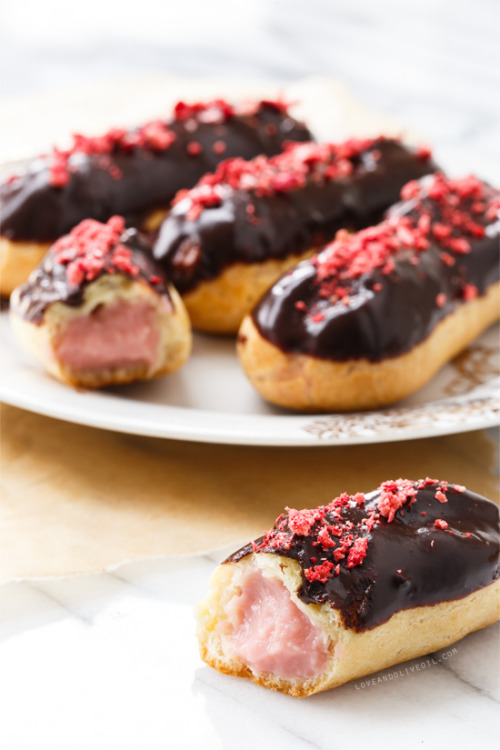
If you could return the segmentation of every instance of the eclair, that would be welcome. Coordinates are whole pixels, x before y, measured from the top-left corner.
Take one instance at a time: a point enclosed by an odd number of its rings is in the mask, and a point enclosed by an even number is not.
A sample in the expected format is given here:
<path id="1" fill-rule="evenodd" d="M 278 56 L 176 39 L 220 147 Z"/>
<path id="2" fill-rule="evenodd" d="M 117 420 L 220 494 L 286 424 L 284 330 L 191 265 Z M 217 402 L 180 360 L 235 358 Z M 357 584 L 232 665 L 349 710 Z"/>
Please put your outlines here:
<path id="1" fill-rule="evenodd" d="M 371 493 L 342 494 L 327 505 L 305 510 L 286 509 L 269 532 L 233 554 L 213 573 L 207 598 L 198 608 L 198 636 L 203 661 L 223 673 L 248 678 L 258 684 L 294 696 L 309 696 L 409 659 L 431 653 L 495 622 L 500 616 L 498 505 L 457 485 L 428 478 L 417 482 L 402 479 L 385 482 Z"/>
<path id="2" fill-rule="evenodd" d="M 91 219 L 85 220 L 54 244 L 42 262 L 31 274 L 27 282 L 12 292 L 10 314 L 12 327 L 20 343 L 57 379 L 74 386 L 94 388 L 152 378 L 172 372 L 185 362 L 191 350 L 191 330 L 188 315 L 178 294 L 149 256 L 150 247 L 145 237 L 132 228 L 125 229 L 124 218 L 116 216 L 104 224 Z"/>
<path id="3" fill-rule="evenodd" d="M 308 129 L 289 115 L 287 105 L 280 101 L 258 101 L 235 107 L 221 99 L 202 103 L 189 104 L 178 102 L 169 120 L 149 122 L 133 130 L 116 128 L 99 137 L 74 136 L 72 146 L 67 150 L 57 149 L 32 161 L 26 169 L 0 185 L 2 212 L 0 227 L 0 295 L 7 296 L 24 281 L 41 260 L 52 243 L 87 217 L 104 222 L 114 215 L 123 215 L 127 225 L 153 231 L 161 222 L 173 198 L 180 189 L 193 187 L 205 172 L 213 171 L 221 160 L 238 156 L 249 159 L 261 153 L 270 155 L 279 153 L 285 141 L 310 141 L 311 135 Z"/>
<path id="4" fill-rule="evenodd" d="M 395 139 L 381 138 L 375 139 L 351 139 L 339 144 L 290 144 L 281 155 L 269 158 L 259 157 L 249 162 L 239 159 L 223 162 L 213 174 L 206 175 L 193 190 L 179 193 L 172 210 L 162 225 L 154 249 L 154 255 L 183 297 L 194 327 L 199 330 L 216 333 L 236 333 L 242 320 L 266 290 L 288 269 L 312 254 L 342 228 L 353 230 L 368 226 L 381 220 L 386 209 L 398 199 L 400 190 L 406 182 L 436 171 L 428 149 L 411 150 Z"/>
<path id="5" fill-rule="evenodd" d="M 401 192 L 402 202 L 394 206 L 382 223 L 353 234 L 342 232 L 324 250 L 283 276 L 263 297 L 242 324 L 238 339 L 238 353 L 245 373 L 263 398 L 285 408 L 312 412 L 360 410 L 386 405 L 408 396 L 429 381 L 441 367 L 500 317 L 499 253 L 500 249 L 500 192 L 472 176 L 462 179 L 449 179 L 440 173 L 407 184 Z"/>

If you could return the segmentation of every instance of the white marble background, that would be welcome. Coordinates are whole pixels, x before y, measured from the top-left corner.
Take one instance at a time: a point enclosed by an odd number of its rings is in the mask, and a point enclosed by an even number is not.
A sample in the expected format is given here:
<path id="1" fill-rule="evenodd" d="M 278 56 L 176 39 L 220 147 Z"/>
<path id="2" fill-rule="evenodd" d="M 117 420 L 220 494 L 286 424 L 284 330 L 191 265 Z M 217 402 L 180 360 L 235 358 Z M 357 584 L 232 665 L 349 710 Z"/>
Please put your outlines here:
<path id="1" fill-rule="evenodd" d="M 0 45 L 3 73 L 1 86 L 7 105 L 9 97 L 51 89 L 59 90 L 123 76 L 163 72 L 167 73 L 252 79 L 267 78 L 289 80 L 308 75 L 331 75 L 343 81 L 365 103 L 402 121 L 430 138 L 444 164 L 453 166 L 457 173 L 472 170 L 492 175 L 492 165 L 500 164 L 500 7 L 498 0 L 298 0 L 143 0 L 139 3 L 110 0 L 86 0 L 83 5 L 57 0 L 12 0 L 3 4 Z"/>
<path id="2" fill-rule="evenodd" d="M 308 699 L 296 699 L 267 691 L 244 680 L 220 675 L 202 664 L 195 648 L 193 605 L 202 597 L 218 556 L 201 556 L 179 560 L 147 561 L 122 566 L 117 572 L 68 580 L 10 584 L 0 589 L 4 614 L 0 632 L 3 642 L 0 672 L 0 704 L 2 748 L 35 748 L 39 750 L 161 750 L 256 750 L 329 750 L 352 747 L 385 750 L 392 748 L 464 748 L 493 746 L 498 722 L 499 687 L 497 678 L 498 626 L 471 635 L 454 646 Z"/>
<path id="3" fill-rule="evenodd" d="M 373 686 L 360 681 L 311 699 L 295 700 L 213 672 L 200 662 L 194 638 L 193 607 L 203 593 L 217 557 L 203 556 L 178 560 L 144 561 L 102 576 L 11 584 L 0 589 L 2 648 L 0 654 L 0 746 L 6 750 L 74 750 L 178 748 L 292 750 L 347 748 L 486 747 L 493 743 L 498 724 L 498 627 L 489 628 L 434 656 L 435 664 L 423 659 L 380 673 L 388 679 Z M 3 3 L 0 41 L 4 107 L 14 97 L 147 72 L 290 80 L 311 73 L 338 77 L 366 104 L 392 115 L 428 137 L 442 163 L 457 173 L 473 170 L 491 179 L 500 174 L 500 4 L 495 0 L 470 2 L 447 0 L 364 0 L 210 0 L 142 0 L 139 4 L 87 0 L 83 5 L 52 0 Z"/>

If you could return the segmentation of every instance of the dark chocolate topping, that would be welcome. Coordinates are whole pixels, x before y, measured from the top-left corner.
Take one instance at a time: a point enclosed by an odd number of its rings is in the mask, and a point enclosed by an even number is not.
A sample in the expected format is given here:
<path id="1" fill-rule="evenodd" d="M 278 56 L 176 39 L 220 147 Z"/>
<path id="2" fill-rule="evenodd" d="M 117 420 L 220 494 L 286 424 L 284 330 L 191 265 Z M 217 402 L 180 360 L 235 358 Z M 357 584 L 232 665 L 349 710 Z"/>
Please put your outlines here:
<path id="1" fill-rule="evenodd" d="M 392 209 L 388 218 L 378 226 L 360 232 L 353 236 L 342 235 L 319 255 L 303 262 L 279 280 L 260 301 L 252 313 L 253 320 L 261 336 L 286 353 L 298 353 L 333 361 L 364 359 L 375 362 L 407 352 L 427 338 L 439 321 L 455 310 L 457 306 L 477 295 L 483 295 L 499 277 L 500 231 L 500 193 L 477 179 L 448 180 L 440 174 L 409 185 L 404 195 L 414 192 L 413 197 Z"/>
<path id="2" fill-rule="evenodd" d="M 48 252 L 42 262 L 31 274 L 27 282 L 16 290 L 11 298 L 11 308 L 14 313 L 36 324 L 42 323 L 45 310 L 53 303 L 58 302 L 74 307 L 80 306 L 84 301 L 85 288 L 103 275 L 119 275 L 128 279 L 148 285 L 157 293 L 170 299 L 167 283 L 162 271 L 150 257 L 151 249 L 149 239 L 133 228 L 125 229 L 123 217 L 112 217 L 105 225 L 91 219 L 85 220 L 72 230 L 70 234 L 59 239 Z"/>
<path id="3" fill-rule="evenodd" d="M 312 137 L 307 128 L 290 117 L 281 102 L 258 102 L 242 111 L 219 101 L 203 105 L 177 105 L 173 121 L 149 123 L 134 131 L 114 130 L 99 139 L 76 136 L 73 148 L 67 152 L 57 151 L 33 161 L 25 174 L 11 178 L 0 187 L 2 206 L 1 234 L 8 239 L 42 242 L 50 242 L 65 234 L 86 217 L 104 221 L 116 214 L 124 216 L 128 226 L 138 226 L 155 208 L 167 208 L 179 189 L 192 187 L 206 172 L 214 170 L 222 159 L 238 156 L 248 159 L 262 153 L 270 155 L 279 153 L 285 141 L 307 141 Z"/>
<path id="4" fill-rule="evenodd" d="M 379 489 L 366 495 L 343 496 L 313 511 L 289 511 L 289 515 L 281 516 L 272 531 L 230 556 L 227 561 L 235 562 L 252 553 L 271 553 L 298 560 L 302 573 L 302 584 L 297 594 L 304 603 L 329 603 L 341 613 L 346 626 L 357 631 L 371 629 L 386 621 L 398 611 L 462 598 L 498 579 L 498 553 L 499 549 L 498 508 L 494 503 L 461 487 L 430 479 L 417 482 L 402 480 L 384 483 Z"/>
<path id="5" fill-rule="evenodd" d="M 398 199 L 401 187 L 409 180 L 418 178 L 436 169 L 427 152 L 413 152 L 395 140 L 381 138 L 376 140 L 353 140 L 340 144 L 307 144 L 289 147 L 283 154 L 268 160 L 260 158 L 246 164 L 238 160 L 221 164 L 215 175 L 206 175 L 195 189 L 182 196 L 162 225 L 153 253 L 180 292 L 187 292 L 202 281 L 216 278 L 224 268 L 237 262 L 252 263 L 301 254 L 332 239 L 340 228 L 358 229 L 378 222 L 388 207 Z"/>

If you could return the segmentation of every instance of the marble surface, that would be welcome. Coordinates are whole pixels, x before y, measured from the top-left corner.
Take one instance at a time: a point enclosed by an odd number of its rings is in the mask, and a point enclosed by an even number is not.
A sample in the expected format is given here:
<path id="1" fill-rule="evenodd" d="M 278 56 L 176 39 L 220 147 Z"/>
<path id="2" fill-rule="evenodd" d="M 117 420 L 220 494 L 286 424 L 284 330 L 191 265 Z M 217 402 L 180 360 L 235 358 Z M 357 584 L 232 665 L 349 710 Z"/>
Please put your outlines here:
<path id="1" fill-rule="evenodd" d="M 74 5 L 58 0 L 23 0 L 4 4 L 0 32 L 1 58 L 6 73 L 0 81 L 6 104 L 19 95 L 52 90 L 61 91 L 114 79 L 165 72 L 173 74 L 252 80 L 263 78 L 289 81 L 303 76 L 328 75 L 343 81 L 357 97 L 376 110 L 387 113 L 427 137 L 434 146 L 442 164 L 458 173 L 473 170 L 489 179 L 497 179 L 500 160 L 500 3 L 494 0 L 420 0 L 411 3 L 400 0 L 246 0 L 141 0 L 139 12 L 116 0 L 87 0 L 76 25 Z"/>
<path id="2" fill-rule="evenodd" d="M 193 610 L 220 555 L 136 562 L 104 575 L 63 580 L 12 583 L 1 588 L 0 743 L 5 750 L 31 749 L 44 750 L 115 750 L 170 748 L 293 750 L 341 748 L 349 744 L 371 749 L 394 747 L 489 747 L 498 725 L 498 627 L 492 626 L 444 651 L 377 674 L 375 683 L 362 680 L 307 700 L 295 700 L 213 672 L 200 661 L 194 637 Z M 5 102 L 14 96 L 117 76 L 155 71 L 200 75 L 225 75 L 290 79 L 316 73 L 335 75 L 368 105 L 394 116 L 426 135 L 437 151 L 440 161 L 457 174 L 472 169 L 493 180 L 500 173 L 500 125 L 498 21 L 500 5 L 494 0 L 479 0 L 473 4 L 453 0 L 423 0 L 419 3 L 311 0 L 254 1 L 250 4 L 215 0 L 206 11 L 203 3 L 144 0 L 141 14 L 116 13 L 118 4 L 89 1 L 76 29 L 74 7 L 51 0 L 41 4 L 34 1 L 8 4 L 3 10 L 2 52 L 4 64 L 14 56 L 17 62 L 3 82 Z"/>
<path id="3" fill-rule="evenodd" d="M 499 683 L 497 679 L 498 625 L 471 635 L 454 646 L 308 699 L 296 699 L 267 691 L 244 680 L 220 675 L 202 663 L 195 647 L 193 608 L 205 591 L 208 578 L 220 556 L 202 556 L 184 559 L 148 561 L 126 565 L 111 573 L 67 580 L 12 583 L 0 589 L 3 616 L 0 628 L 3 643 L 0 671 L 0 732 L 5 750 L 22 748 L 88 750 L 143 750 L 197 748 L 205 750 L 270 750 L 306 750 L 313 748 L 328 750 L 353 745 L 373 750 L 404 747 L 452 748 L 489 747 L 498 724 Z"/>

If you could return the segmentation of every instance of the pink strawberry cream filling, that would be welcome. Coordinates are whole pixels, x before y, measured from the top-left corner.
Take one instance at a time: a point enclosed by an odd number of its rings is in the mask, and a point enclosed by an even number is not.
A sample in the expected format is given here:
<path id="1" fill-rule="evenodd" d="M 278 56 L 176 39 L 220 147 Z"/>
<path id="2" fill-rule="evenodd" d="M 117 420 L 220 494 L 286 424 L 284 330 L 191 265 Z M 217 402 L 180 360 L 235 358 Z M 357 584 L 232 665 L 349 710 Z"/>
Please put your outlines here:
<path id="1" fill-rule="evenodd" d="M 233 655 L 257 673 L 268 673 L 283 679 L 310 678 L 319 674 L 325 667 L 328 657 L 328 648 L 322 633 L 296 605 L 291 599 L 288 590 L 279 580 L 265 577 L 261 572 L 253 570 L 247 573 L 241 585 L 242 593 L 231 600 L 225 610 L 228 617 L 226 641 Z"/>
<path id="2" fill-rule="evenodd" d="M 99 306 L 89 314 L 73 318 L 68 322 L 55 346 L 56 356 L 61 363 L 76 370 L 96 370 L 110 368 L 118 368 L 140 364 L 153 365 L 156 361 L 159 339 L 159 335 L 156 325 L 156 311 L 147 300 L 130 301 L 118 300 L 112 304 Z"/>

